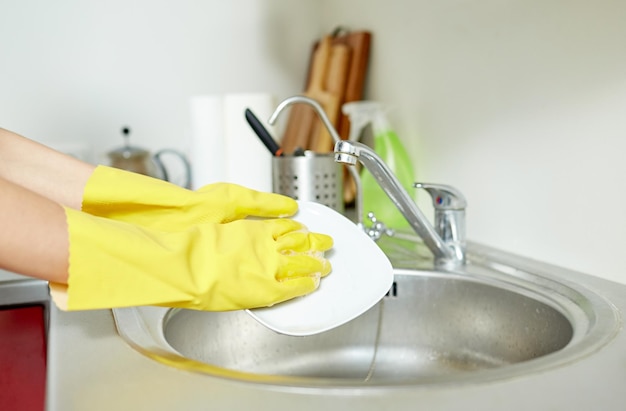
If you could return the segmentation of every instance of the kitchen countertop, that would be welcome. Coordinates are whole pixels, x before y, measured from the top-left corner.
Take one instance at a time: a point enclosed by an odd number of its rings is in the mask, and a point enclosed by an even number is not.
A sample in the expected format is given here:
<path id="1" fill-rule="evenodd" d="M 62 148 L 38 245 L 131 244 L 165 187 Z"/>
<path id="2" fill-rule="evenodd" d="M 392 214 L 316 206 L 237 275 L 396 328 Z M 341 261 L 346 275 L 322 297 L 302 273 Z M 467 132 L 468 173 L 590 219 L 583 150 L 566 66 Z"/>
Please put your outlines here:
<path id="1" fill-rule="evenodd" d="M 29 277 L 26 277 L 16 274 L 0 269 L 0 282 L 15 280 L 19 280 L 26 279 Z"/>
<path id="2" fill-rule="evenodd" d="M 131 348 L 117 333 L 111 310 L 63 313 L 52 306 L 50 314 L 47 405 L 49 411 L 96 410 L 203 410 L 208 409 L 231 410 L 297 410 L 344 409 L 375 410 L 390 409 L 479 410 L 623 410 L 626 406 L 623 390 L 626 385 L 626 334 L 622 326 L 614 338 L 592 355 L 558 367 L 497 381 L 418 386 L 385 390 L 374 388 L 363 388 L 323 390 L 262 386 L 227 380 L 170 367 L 152 360 Z M 623 316 L 626 311 L 626 286 L 586 275 L 568 271 L 568 280 L 587 287 L 611 301 Z"/>

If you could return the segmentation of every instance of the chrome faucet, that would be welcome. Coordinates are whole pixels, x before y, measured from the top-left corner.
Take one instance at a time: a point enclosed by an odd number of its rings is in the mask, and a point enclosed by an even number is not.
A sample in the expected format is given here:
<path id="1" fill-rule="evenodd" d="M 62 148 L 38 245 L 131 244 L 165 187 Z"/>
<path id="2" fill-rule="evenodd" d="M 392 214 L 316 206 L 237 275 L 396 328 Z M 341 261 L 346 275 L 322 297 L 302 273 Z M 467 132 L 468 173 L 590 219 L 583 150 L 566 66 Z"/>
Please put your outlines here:
<path id="1" fill-rule="evenodd" d="M 391 170 L 379 156 L 369 147 L 361 143 L 342 140 L 328 119 L 323 109 L 315 100 L 302 96 L 295 96 L 286 99 L 279 105 L 269 119 L 269 124 L 274 124 L 280 113 L 288 106 L 295 103 L 304 103 L 312 106 L 335 141 L 335 161 L 353 166 L 359 162 L 373 175 L 379 185 L 409 223 L 412 228 L 434 255 L 435 265 L 442 268 L 452 269 L 465 263 L 465 213 L 466 201 L 462 194 L 451 186 L 420 183 L 416 183 L 413 187 L 425 189 L 432 197 L 435 210 L 435 227 L 432 226 Z M 362 228 L 362 194 L 358 174 L 354 167 L 349 167 L 357 185 L 357 209 L 358 223 Z"/>
<path id="2" fill-rule="evenodd" d="M 335 144 L 342 140 L 333 126 L 321 105 L 316 100 L 303 96 L 298 95 L 287 98 L 280 103 L 270 117 L 268 121 L 269 125 L 274 125 L 278 117 L 284 109 L 293 104 L 302 103 L 311 106 L 318 115 L 332 138 Z M 362 189 L 360 177 L 357 171 L 354 167 L 347 167 L 347 169 L 354 181 L 356 190 L 355 205 L 357 224 L 360 228 L 365 228 L 362 219 L 363 204 L 362 199 Z"/>
<path id="3" fill-rule="evenodd" d="M 415 232 L 419 235 L 435 257 L 435 263 L 438 267 L 453 268 L 464 264 L 465 260 L 464 211 L 466 204 L 465 200 L 461 193 L 449 186 L 417 183 L 415 187 L 426 189 L 433 198 L 436 226 L 432 226 L 395 175 L 379 156 L 369 147 L 361 143 L 342 140 L 335 145 L 335 161 L 348 164 L 354 165 L 359 161 L 374 177 L 380 186 L 408 222 Z"/>

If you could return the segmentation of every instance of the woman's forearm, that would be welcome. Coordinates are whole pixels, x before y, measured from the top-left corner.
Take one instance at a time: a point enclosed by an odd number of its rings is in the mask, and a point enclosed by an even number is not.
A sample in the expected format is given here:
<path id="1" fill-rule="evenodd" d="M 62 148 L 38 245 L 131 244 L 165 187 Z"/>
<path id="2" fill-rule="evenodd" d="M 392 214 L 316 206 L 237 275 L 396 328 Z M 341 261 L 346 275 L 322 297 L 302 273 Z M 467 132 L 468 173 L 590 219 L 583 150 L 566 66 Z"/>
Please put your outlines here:
<path id="1" fill-rule="evenodd" d="M 0 268 L 17 273 L 39 278 L 53 282 L 66 283 L 68 274 L 69 244 L 69 239 L 65 212 L 62 206 L 51 200 L 0 177 Z"/>
<path id="2" fill-rule="evenodd" d="M 93 172 L 94 166 L 59 152 L 7 130 L 0 128 L 0 177 L 8 181 L 32 191 L 53 201 L 71 208 L 80 209 L 84 187 L 87 181 Z"/>

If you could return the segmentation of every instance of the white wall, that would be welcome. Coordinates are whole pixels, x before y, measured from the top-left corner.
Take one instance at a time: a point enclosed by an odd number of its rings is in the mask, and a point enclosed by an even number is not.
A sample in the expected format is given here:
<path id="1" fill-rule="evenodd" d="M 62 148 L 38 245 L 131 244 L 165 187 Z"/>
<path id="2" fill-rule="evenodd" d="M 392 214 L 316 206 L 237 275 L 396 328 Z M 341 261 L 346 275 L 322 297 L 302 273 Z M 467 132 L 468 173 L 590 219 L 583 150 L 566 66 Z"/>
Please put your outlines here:
<path id="1" fill-rule="evenodd" d="M 368 96 L 395 106 L 393 121 L 416 162 L 418 180 L 453 184 L 462 190 L 468 199 L 468 237 L 473 240 L 548 262 L 626 283 L 626 215 L 622 209 L 626 201 L 626 24 L 626 2 L 614 0 L 585 1 L 581 0 L 437 0 L 328 0 L 324 12 L 325 24 L 340 22 L 354 28 L 370 28 L 375 34 Z"/>
<path id="2" fill-rule="evenodd" d="M 453 184 L 465 192 L 468 199 L 468 238 L 551 263 L 626 283 L 626 259 L 621 258 L 626 219 L 620 209 L 626 198 L 622 177 L 626 176 L 624 157 L 626 126 L 626 55 L 624 51 L 626 3 L 616 0 L 530 0 L 230 0 L 192 1 L 111 0 L 104 2 L 77 0 L 4 0 L 0 5 L 0 125 L 44 142 L 87 141 L 97 154 L 120 144 L 119 127 L 129 123 L 134 129 L 133 142 L 151 148 L 188 148 L 188 98 L 195 94 L 246 91 L 274 91 L 279 98 L 300 92 L 311 41 L 338 24 L 375 33 L 367 95 L 396 107 L 392 120 L 415 160 L 419 180 Z"/>
<path id="3" fill-rule="evenodd" d="M 108 149 L 122 144 L 121 125 L 128 124 L 133 128 L 132 143 L 153 149 L 167 147 L 187 149 L 189 134 L 189 97 L 200 94 L 240 92 L 275 92 L 278 98 L 286 97 L 301 87 L 311 42 L 319 33 L 319 6 L 314 2 L 294 2 L 287 0 L 118 0 L 96 1 L 72 0 L 3 0 L 0 4 L 0 126 L 50 144 L 77 140 L 90 142 L 98 161 Z"/>

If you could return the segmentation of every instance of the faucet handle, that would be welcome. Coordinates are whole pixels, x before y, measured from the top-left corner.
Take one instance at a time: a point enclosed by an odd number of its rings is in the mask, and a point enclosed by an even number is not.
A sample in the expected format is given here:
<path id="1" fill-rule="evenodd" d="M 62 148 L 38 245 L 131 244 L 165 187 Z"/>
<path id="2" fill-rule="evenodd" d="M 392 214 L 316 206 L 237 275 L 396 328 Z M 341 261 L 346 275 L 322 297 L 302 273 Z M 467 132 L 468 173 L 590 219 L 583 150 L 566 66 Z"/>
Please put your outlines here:
<path id="1" fill-rule="evenodd" d="M 464 196 L 460 191 L 453 187 L 448 185 L 425 183 L 414 183 L 413 187 L 425 189 L 430 195 L 432 199 L 433 205 L 436 210 L 464 210 L 467 206 L 467 202 Z"/>
<path id="2" fill-rule="evenodd" d="M 461 192 L 453 187 L 446 185 L 422 183 L 415 183 L 414 188 L 423 188 L 431 195 L 435 212 L 434 226 L 436 231 L 444 242 L 454 253 L 458 261 L 465 262 L 465 249 L 466 245 L 465 236 L 465 209 L 467 205 L 466 199 Z"/>

